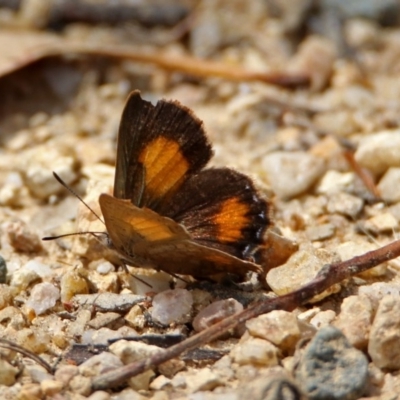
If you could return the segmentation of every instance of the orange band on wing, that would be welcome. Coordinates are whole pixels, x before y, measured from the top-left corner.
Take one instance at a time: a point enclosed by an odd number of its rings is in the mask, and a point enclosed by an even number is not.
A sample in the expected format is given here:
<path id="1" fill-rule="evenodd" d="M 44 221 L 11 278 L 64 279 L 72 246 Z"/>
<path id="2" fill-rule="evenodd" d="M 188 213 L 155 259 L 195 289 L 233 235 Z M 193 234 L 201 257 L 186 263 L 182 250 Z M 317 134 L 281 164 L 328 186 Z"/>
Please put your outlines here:
<path id="1" fill-rule="evenodd" d="M 189 163 L 181 152 L 179 143 L 162 136 L 159 136 L 145 146 L 139 156 L 139 160 L 145 168 L 145 189 L 149 196 L 157 198 L 162 197 L 172 189 L 177 182 L 179 182 L 189 169 Z"/>
<path id="2" fill-rule="evenodd" d="M 222 242 L 234 242 L 242 239 L 242 229 L 246 228 L 250 222 L 248 217 L 249 207 L 248 205 L 240 201 L 236 198 L 233 198 L 226 200 L 221 204 L 221 208 L 218 214 L 214 217 L 213 222 L 218 226 L 218 240 Z"/>

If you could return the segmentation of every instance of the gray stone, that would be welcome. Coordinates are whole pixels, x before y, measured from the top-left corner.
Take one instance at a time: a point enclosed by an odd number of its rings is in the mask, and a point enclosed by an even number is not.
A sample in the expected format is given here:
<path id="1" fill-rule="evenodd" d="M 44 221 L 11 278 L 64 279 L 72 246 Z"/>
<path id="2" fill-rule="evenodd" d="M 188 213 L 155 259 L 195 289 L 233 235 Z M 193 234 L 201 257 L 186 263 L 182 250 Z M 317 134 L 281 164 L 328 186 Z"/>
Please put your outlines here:
<path id="1" fill-rule="evenodd" d="M 310 189 L 317 179 L 321 177 L 324 172 L 325 168 L 323 159 L 305 152 L 294 152 L 290 153 L 282 152 L 276 152 L 265 156 L 262 165 L 268 176 L 268 180 L 273 190 L 279 198 L 286 199 L 292 198 L 305 192 Z"/>
<path id="2" fill-rule="evenodd" d="M 0 256 L 0 284 L 6 283 L 7 273 L 7 267 L 6 262 L 2 256 Z"/>
<path id="3" fill-rule="evenodd" d="M 352 347 L 341 331 L 334 327 L 328 326 L 320 330 L 308 344 L 296 370 L 296 378 L 300 383 L 303 390 L 311 400 L 351 400 L 359 398 L 363 393 L 367 383 L 368 373 L 368 360 L 362 352 Z"/>

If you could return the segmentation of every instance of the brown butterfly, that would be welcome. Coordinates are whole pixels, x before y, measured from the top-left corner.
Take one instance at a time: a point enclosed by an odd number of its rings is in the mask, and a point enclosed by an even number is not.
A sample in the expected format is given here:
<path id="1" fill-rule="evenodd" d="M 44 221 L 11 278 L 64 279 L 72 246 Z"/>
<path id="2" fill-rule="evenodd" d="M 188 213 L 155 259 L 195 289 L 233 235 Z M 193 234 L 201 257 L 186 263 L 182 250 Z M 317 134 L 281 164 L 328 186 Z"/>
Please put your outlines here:
<path id="1" fill-rule="evenodd" d="M 263 235 L 270 222 L 268 213 L 270 205 L 261 197 L 248 177 L 229 168 L 204 168 L 212 156 L 213 151 L 204 131 L 202 123 L 189 109 L 177 102 L 161 100 L 155 106 L 141 98 L 139 91 L 134 91 L 129 96 L 122 115 L 119 131 L 113 196 L 106 194 L 100 194 L 99 202 L 109 237 L 109 246 L 116 251 L 123 264 L 160 270 L 173 274 L 186 274 L 198 277 L 206 277 L 223 272 L 243 275 L 250 270 L 262 274 L 262 268 L 253 261 L 259 247 L 263 242 Z"/>

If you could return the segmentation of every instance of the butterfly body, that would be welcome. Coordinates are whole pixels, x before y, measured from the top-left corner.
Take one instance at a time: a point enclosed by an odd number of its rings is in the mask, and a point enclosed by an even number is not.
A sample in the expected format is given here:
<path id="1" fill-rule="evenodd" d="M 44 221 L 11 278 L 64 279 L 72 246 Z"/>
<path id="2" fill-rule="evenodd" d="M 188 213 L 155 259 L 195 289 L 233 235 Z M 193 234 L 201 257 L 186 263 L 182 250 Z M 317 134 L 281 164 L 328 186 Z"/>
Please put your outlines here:
<path id="1" fill-rule="evenodd" d="M 213 154 L 201 123 L 190 110 L 176 102 L 160 100 L 155 107 L 149 102 L 142 100 L 137 90 L 130 95 L 122 115 L 118 139 L 116 170 L 113 196 L 102 194 L 99 201 L 112 247 L 118 254 L 122 262 L 134 266 L 166 271 L 172 274 L 185 274 L 197 277 L 206 277 L 225 272 L 243 275 L 249 271 L 262 272 L 261 267 L 251 261 L 263 239 L 263 235 L 269 223 L 268 204 L 259 194 L 248 177 L 228 168 L 204 168 Z"/>

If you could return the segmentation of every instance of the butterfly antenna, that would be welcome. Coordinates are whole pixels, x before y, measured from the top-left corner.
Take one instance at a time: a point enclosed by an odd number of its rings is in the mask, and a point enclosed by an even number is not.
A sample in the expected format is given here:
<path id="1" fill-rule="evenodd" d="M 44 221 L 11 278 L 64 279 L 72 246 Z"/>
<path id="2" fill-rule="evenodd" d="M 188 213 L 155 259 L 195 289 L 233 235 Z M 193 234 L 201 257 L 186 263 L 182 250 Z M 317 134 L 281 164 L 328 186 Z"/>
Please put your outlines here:
<path id="1" fill-rule="evenodd" d="M 51 236 L 43 237 L 42 240 L 45 241 L 56 240 L 62 238 L 78 235 L 83 235 L 90 234 L 97 238 L 96 234 L 97 235 L 109 235 L 105 232 L 97 232 L 89 231 L 85 231 L 83 232 L 79 232 L 64 234 L 56 236 Z"/>
<path id="2" fill-rule="evenodd" d="M 97 218 L 100 221 L 104 224 L 104 222 L 100 216 L 84 201 L 82 197 L 75 192 L 72 188 L 67 185 L 57 173 L 53 171 L 53 175 L 58 182 L 65 188 L 83 204 L 87 207 L 87 209 L 91 211 Z M 87 232 L 85 233 L 89 233 L 91 232 Z"/>

